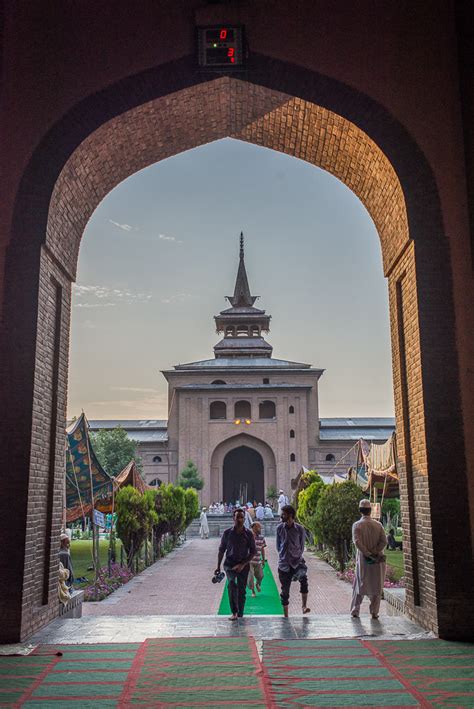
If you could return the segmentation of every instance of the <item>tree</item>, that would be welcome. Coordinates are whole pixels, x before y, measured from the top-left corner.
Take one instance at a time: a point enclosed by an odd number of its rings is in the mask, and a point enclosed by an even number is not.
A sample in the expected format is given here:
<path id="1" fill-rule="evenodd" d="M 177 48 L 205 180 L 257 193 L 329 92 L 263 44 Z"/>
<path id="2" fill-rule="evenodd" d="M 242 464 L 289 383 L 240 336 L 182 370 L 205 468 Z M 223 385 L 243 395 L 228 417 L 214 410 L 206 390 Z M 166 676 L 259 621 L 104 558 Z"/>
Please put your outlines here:
<path id="1" fill-rule="evenodd" d="M 198 470 L 195 464 L 190 460 L 186 463 L 186 466 L 181 472 L 177 482 L 178 485 L 185 489 L 192 488 L 196 490 L 200 490 L 204 487 L 204 482 L 202 478 L 199 474 Z"/>
<path id="2" fill-rule="evenodd" d="M 151 531 L 158 518 L 155 508 L 153 491 L 148 491 L 141 495 L 133 486 L 125 486 L 118 491 L 115 501 L 117 516 L 117 533 L 126 551 L 128 567 L 132 568 L 134 558 L 138 553 L 143 543 Z"/>
<path id="3" fill-rule="evenodd" d="M 313 469 L 308 471 L 297 476 L 297 483 L 293 498 L 293 505 L 297 511 L 298 510 L 299 500 L 299 493 L 309 487 L 312 483 L 321 481 L 321 479 L 317 473 Z"/>
<path id="4" fill-rule="evenodd" d="M 334 550 L 340 571 L 344 571 L 346 550 L 350 545 L 352 538 L 352 524 L 360 518 L 359 502 L 364 496 L 360 488 L 354 483 L 349 481 L 328 486 L 321 492 L 317 505 L 315 517 L 315 528 L 319 539 Z"/>
<path id="5" fill-rule="evenodd" d="M 187 528 L 192 521 L 198 516 L 199 510 L 199 498 L 196 490 L 192 488 L 185 489 L 185 528 Z"/>
<path id="6" fill-rule="evenodd" d="M 158 516 L 157 524 L 161 527 L 161 535 L 168 532 L 173 535 L 174 540 L 184 527 L 186 518 L 185 497 L 185 493 L 184 488 L 171 484 L 161 485 L 159 489 L 154 491 L 155 497 L 155 510 L 157 510 Z"/>
<path id="7" fill-rule="evenodd" d="M 269 485 L 266 492 L 266 500 L 270 501 L 273 506 L 278 497 L 278 493 L 276 487 L 272 485 Z"/>
<path id="8" fill-rule="evenodd" d="M 110 430 L 102 429 L 95 433 L 90 433 L 91 440 L 93 449 L 100 463 L 107 473 L 114 477 L 120 473 L 132 459 L 134 459 L 140 472 L 142 468 L 140 458 L 137 458 L 137 448 L 138 442 L 129 438 L 126 432 L 122 427 L 119 426 Z"/>
<path id="9" fill-rule="evenodd" d="M 382 506 L 382 517 L 384 518 L 387 525 L 392 526 L 398 527 L 400 520 L 400 502 L 399 498 L 391 498 L 389 499 L 385 499 Z"/>
<path id="10" fill-rule="evenodd" d="M 298 519 L 304 527 L 310 531 L 317 542 L 316 523 L 316 517 L 317 505 L 322 492 L 325 488 L 325 485 L 318 475 L 316 480 L 307 487 L 302 489 L 299 493 L 297 501 L 298 501 L 297 515 Z"/>

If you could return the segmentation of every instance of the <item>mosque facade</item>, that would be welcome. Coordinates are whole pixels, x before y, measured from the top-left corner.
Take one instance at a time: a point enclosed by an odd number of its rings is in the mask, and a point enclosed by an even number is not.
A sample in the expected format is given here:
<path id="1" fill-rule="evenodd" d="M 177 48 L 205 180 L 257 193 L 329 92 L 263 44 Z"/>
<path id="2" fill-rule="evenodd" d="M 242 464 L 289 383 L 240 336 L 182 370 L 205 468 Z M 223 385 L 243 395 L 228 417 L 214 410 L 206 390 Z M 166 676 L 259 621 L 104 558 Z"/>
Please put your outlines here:
<path id="1" fill-rule="evenodd" d="M 227 297 L 230 306 L 214 317 L 216 329 L 221 338 L 214 347 L 214 358 L 177 365 L 162 372 L 168 383 L 168 420 L 90 421 L 91 429 L 95 431 L 121 425 L 137 443 L 146 481 L 151 484 L 174 482 L 189 460 L 194 462 L 205 482 L 201 495 L 203 505 L 215 501 L 264 500 L 270 487 L 290 492 L 291 482 L 303 467 L 327 473 L 344 471 L 356 462 L 355 445 L 360 437 L 369 441 L 383 442 L 392 434 L 395 423 L 393 418 L 347 418 L 328 419 L 319 417 L 318 381 L 325 371 L 306 363 L 274 358 L 272 347 L 265 338 L 270 329 L 271 316 L 255 305 L 257 297 L 251 294 L 245 266 L 243 234 L 241 235 L 238 270 L 233 295 Z"/>

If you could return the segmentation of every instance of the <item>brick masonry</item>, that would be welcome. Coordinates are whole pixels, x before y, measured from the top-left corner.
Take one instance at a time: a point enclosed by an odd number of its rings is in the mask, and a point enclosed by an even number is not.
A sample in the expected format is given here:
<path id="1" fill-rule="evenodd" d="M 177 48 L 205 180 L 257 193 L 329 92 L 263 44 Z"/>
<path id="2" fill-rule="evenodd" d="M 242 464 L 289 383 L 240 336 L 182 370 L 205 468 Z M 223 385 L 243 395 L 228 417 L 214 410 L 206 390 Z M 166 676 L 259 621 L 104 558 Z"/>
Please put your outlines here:
<path id="1" fill-rule="evenodd" d="M 407 607 L 411 616 L 446 637 L 471 637 L 474 633 L 472 544 L 473 477 L 472 396 L 472 266 L 469 255 L 457 74 L 453 21 L 445 3 L 430 4 L 430 13 L 415 17 L 425 31 L 414 43 L 408 31 L 403 33 L 406 51 L 396 56 L 410 68 L 400 81 L 390 46 L 402 46 L 397 27 L 413 27 L 414 18 L 396 3 L 388 3 L 375 22 L 368 4 L 363 18 L 351 12 L 333 16 L 320 40 L 326 51 L 318 58 L 318 42 L 311 42 L 302 54 L 300 37 L 282 2 L 274 2 L 275 27 L 262 34 L 262 15 L 244 2 L 241 19 L 265 56 L 251 50 L 246 73 L 236 76 L 205 75 L 197 71 L 192 56 L 193 2 L 180 2 L 163 22 L 183 28 L 183 38 L 172 48 L 154 38 L 151 44 L 159 49 L 152 62 L 135 62 L 135 77 L 114 53 L 115 35 L 100 41 L 103 52 L 110 46 L 109 77 L 81 64 L 82 56 L 61 46 L 61 71 L 55 55 L 34 63 L 50 105 L 46 108 L 39 88 L 17 99 L 22 112 L 14 128 L 31 153 L 25 155 L 12 130 L 14 153 L 5 161 L 9 181 L 2 225 L 0 264 L 4 262 L 3 302 L 1 448 L 7 457 L 1 503 L 0 604 L 2 640 L 25 638 L 55 615 L 55 547 L 61 516 L 70 295 L 82 230 L 94 208 L 117 183 L 135 171 L 178 152 L 229 135 L 294 155 L 334 174 L 359 196 L 374 220 L 380 236 L 385 272 L 389 279 L 395 395 L 409 576 Z M 349 62 L 353 37 L 359 37 L 362 26 L 371 27 L 380 62 Z M 24 67 L 7 53 L 7 90 L 28 75 L 29 55 L 23 53 Z M 312 3 L 301 3 L 300 30 L 322 26 Z M 21 22 L 37 27 L 33 6 L 18 18 L 8 17 L 6 29 L 12 39 Z M 74 18 L 75 37 L 89 37 L 88 14 Z M 424 75 L 422 56 L 440 62 L 445 47 L 447 64 Z M 55 46 L 58 19 L 52 17 L 47 45 Z M 116 30 L 130 26 L 123 15 L 111 21 Z M 440 95 L 451 104 L 449 115 L 435 102 Z M 205 10 L 210 14 L 236 11 L 220 6 Z M 164 12 L 164 3 L 154 3 L 158 12 Z M 64 84 L 62 67 L 71 72 Z"/>

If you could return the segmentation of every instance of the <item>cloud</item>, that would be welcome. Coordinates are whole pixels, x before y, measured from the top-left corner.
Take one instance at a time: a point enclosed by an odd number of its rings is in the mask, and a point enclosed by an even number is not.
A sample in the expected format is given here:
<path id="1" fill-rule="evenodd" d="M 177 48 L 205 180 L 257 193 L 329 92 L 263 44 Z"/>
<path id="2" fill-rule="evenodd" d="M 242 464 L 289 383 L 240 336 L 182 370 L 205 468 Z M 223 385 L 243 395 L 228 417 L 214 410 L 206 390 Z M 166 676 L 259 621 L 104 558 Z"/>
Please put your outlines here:
<path id="1" fill-rule="evenodd" d="M 159 239 L 165 241 L 178 243 L 176 244 L 182 244 L 183 242 L 182 240 L 176 239 L 176 237 L 160 233 L 159 235 Z"/>
<path id="2" fill-rule="evenodd" d="M 133 230 L 135 228 L 128 224 L 124 223 L 120 223 L 110 219 L 108 221 L 115 226 L 124 231 L 129 232 Z M 135 230 L 137 230 L 136 227 Z"/>
<path id="3" fill-rule="evenodd" d="M 75 302 L 73 307 L 84 308 L 112 307 L 118 304 L 131 304 L 137 302 L 145 303 L 150 301 L 153 297 L 150 293 L 128 290 L 130 289 L 112 289 L 104 286 L 86 285 L 81 285 L 75 284 L 73 288 L 74 298 Z"/>
<path id="4" fill-rule="evenodd" d="M 170 304 L 177 301 L 177 302 L 181 302 L 187 299 L 195 297 L 191 294 L 187 293 L 180 293 L 173 295 L 169 296 L 162 299 L 161 302 L 165 304 Z"/>

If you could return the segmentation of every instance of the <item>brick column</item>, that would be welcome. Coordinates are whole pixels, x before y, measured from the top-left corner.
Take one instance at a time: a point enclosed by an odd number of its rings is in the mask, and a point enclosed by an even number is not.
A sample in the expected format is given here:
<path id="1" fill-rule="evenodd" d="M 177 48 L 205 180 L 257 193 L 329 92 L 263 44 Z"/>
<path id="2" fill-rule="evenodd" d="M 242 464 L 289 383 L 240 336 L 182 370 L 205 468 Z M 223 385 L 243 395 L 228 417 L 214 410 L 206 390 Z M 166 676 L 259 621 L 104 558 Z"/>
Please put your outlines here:
<path id="1" fill-rule="evenodd" d="M 451 284 L 446 282 L 446 264 L 441 261 L 441 249 L 417 247 L 412 242 L 406 247 L 389 276 L 390 308 L 398 454 L 399 461 L 407 592 L 406 610 L 411 617 L 445 638 L 472 638 L 474 634 L 474 616 L 472 605 L 473 578 L 466 477 L 462 431 L 462 414 L 459 407 L 458 371 L 452 318 Z"/>
<path id="2" fill-rule="evenodd" d="M 70 317 L 70 277 L 45 247 L 32 247 L 22 253 L 9 253 L 5 307 L 5 335 L 2 346 L 2 421 L 0 445 L 8 463 L 4 471 L 2 489 L 2 514 L 0 518 L 0 615 L 0 642 L 15 642 L 25 638 L 58 615 L 57 581 L 59 537 L 62 516 L 64 473 L 64 434 L 66 410 L 69 325 Z"/>

